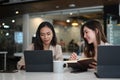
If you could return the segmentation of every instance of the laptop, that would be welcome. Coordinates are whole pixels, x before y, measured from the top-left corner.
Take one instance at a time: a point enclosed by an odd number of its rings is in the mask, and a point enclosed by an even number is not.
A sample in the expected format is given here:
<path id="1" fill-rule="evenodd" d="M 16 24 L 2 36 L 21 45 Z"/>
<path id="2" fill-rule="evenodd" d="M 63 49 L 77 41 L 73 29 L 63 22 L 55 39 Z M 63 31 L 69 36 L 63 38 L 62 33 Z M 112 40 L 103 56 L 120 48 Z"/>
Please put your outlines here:
<path id="1" fill-rule="evenodd" d="M 97 72 L 95 73 L 97 77 L 102 78 L 120 78 L 120 45 L 108 45 L 104 46 L 98 46 L 98 53 L 97 68 Z"/>
<path id="2" fill-rule="evenodd" d="M 53 60 L 52 51 L 50 50 L 32 50 L 34 51 L 30 50 L 32 51 L 28 50 L 25 50 L 24 53 L 25 61 L 25 65 L 26 67 L 25 68 L 26 72 L 53 72 Z"/>

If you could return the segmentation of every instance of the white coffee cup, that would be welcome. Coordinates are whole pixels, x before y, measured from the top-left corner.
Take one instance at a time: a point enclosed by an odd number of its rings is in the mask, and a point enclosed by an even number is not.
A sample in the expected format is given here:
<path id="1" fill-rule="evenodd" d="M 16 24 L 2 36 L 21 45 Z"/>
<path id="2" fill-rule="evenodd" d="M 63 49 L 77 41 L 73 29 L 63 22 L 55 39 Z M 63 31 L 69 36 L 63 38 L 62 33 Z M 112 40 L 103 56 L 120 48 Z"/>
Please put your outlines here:
<path id="1" fill-rule="evenodd" d="M 62 73 L 64 70 L 63 66 L 64 62 L 62 61 L 53 61 L 53 69 L 55 73 Z"/>

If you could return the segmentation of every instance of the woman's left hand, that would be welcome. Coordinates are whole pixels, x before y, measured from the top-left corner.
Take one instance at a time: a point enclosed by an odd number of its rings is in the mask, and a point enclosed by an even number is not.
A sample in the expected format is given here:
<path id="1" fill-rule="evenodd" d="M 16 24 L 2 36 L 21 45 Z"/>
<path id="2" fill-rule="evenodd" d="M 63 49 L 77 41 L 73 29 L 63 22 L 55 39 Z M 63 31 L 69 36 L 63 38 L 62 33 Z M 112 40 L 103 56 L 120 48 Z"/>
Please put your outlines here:
<path id="1" fill-rule="evenodd" d="M 93 63 L 89 64 L 89 67 L 95 69 L 97 68 L 97 62 L 91 62 Z"/>

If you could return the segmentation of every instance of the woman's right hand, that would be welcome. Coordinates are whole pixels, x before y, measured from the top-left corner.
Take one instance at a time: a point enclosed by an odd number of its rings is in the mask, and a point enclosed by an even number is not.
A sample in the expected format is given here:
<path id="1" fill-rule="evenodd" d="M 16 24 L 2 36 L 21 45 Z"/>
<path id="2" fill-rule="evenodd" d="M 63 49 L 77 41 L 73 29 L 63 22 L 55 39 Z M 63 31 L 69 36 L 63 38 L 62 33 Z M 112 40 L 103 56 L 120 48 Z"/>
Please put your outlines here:
<path id="1" fill-rule="evenodd" d="M 24 70 L 25 69 L 25 65 L 17 65 L 17 69 L 20 70 Z"/>
<path id="2" fill-rule="evenodd" d="M 74 51 L 71 55 L 69 60 L 77 60 L 78 58 L 77 54 L 76 54 Z"/>
<path id="3" fill-rule="evenodd" d="M 95 69 L 97 69 L 97 62 L 91 62 L 93 63 L 89 64 L 89 67 Z"/>

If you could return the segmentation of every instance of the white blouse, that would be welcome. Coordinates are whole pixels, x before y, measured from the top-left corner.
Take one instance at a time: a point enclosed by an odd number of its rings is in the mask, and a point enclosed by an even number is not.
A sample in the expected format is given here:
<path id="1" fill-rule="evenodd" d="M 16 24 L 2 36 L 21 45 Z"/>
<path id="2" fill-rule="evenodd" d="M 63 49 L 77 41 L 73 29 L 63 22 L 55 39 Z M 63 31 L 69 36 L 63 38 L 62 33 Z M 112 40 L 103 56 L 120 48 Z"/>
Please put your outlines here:
<path id="1" fill-rule="evenodd" d="M 101 45 L 110 45 L 112 44 L 106 43 L 101 42 L 100 46 Z M 79 58 L 85 58 L 87 57 L 83 54 L 85 53 L 81 53 L 81 57 Z"/>

